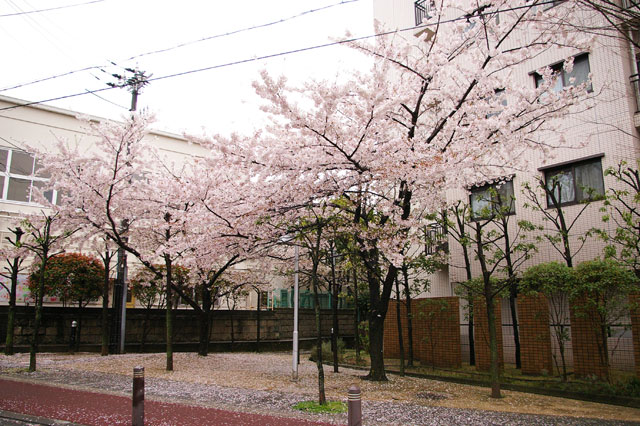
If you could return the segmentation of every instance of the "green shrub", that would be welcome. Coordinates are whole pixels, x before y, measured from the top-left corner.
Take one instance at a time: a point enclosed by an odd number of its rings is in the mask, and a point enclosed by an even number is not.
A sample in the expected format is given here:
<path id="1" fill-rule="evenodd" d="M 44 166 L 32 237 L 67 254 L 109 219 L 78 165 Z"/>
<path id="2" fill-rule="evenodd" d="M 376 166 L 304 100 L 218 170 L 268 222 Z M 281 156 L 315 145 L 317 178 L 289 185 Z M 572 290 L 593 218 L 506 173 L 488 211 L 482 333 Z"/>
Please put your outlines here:
<path id="1" fill-rule="evenodd" d="M 331 348 L 331 341 L 324 341 L 322 344 L 322 356 L 323 362 L 333 362 L 333 354 Z M 343 362 L 346 346 L 344 340 L 339 338 L 337 339 L 338 357 L 338 362 Z M 316 347 L 314 346 L 311 352 L 310 359 L 311 361 L 315 361 Z"/>

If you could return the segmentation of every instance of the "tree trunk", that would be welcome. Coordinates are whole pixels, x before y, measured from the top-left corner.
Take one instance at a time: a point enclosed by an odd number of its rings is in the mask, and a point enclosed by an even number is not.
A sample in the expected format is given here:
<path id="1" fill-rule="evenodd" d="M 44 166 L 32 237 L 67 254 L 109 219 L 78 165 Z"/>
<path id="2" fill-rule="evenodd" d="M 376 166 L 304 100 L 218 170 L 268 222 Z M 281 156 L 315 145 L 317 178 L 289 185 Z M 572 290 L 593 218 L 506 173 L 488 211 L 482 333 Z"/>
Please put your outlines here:
<path id="1" fill-rule="evenodd" d="M 332 246 L 331 251 L 331 265 L 332 287 L 331 297 L 332 303 L 332 318 L 331 341 L 333 360 L 333 369 L 334 373 L 339 373 L 338 362 L 338 346 L 337 342 L 339 335 L 338 310 L 338 291 L 335 274 L 335 260 Z"/>
<path id="2" fill-rule="evenodd" d="M 232 348 L 235 341 L 235 337 L 234 322 L 233 314 L 235 307 L 235 303 L 233 307 L 230 311 L 229 314 L 230 320 L 231 344 Z"/>
<path id="3" fill-rule="evenodd" d="M 260 350 L 260 332 L 261 324 L 260 320 L 261 302 L 261 291 L 257 289 L 257 303 L 256 334 L 256 350 L 259 354 Z"/>
<path id="4" fill-rule="evenodd" d="M 32 333 L 32 337 L 30 347 L 30 359 L 28 372 L 36 372 L 37 362 L 36 356 L 38 348 L 38 335 L 42 316 L 44 289 L 46 261 L 48 257 L 48 252 L 44 251 L 42 258 L 42 263 L 40 269 L 40 273 L 37 298 L 36 300 L 34 325 Z"/>
<path id="5" fill-rule="evenodd" d="M 493 289 L 491 283 L 491 276 L 487 266 L 487 260 L 484 253 L 484 243 L 482 239 L 482 226 L 477 222 L 475 228 L 477 253 L 477 258 L 481 268 L 484 286 L 483 293 L 486 305 L 486 311 L 488 323 L 490 358 L 490 371 L 491 393 L 492 398 L 501 398 L 500 385 L 500 375 L 498 361 L 497 333 L 495 321 L 494 300 Z"/>
<path id="6" fill-rule="evenodd" d="M 83 308 L 83 304 L 82 300 L 79 300 L 78 309 L 78 320 L 76 334 L 75 345 L 74 350 L 75 352 L 79 352 L 80 343 L 82 326 Z"/>
<path id="7" fill-rule="evenodd" d="M 146 306 L 145 310 L 145 314 L 143 319 L 142 330 L 141 342 L 140 351 L 144 353 L 147 337 L 150 331 L 150 319 L 151 311 L 153 307 L 152 303 L 151 306 Z"/>
<path id="8" fill-rule="evenodd" d="M 320 304 L 318 294 L 317 271 L 317 266 L 314 265 L 314 269 L 312 278 L 314 299 L 314 308 L 316 332 L 316 364 L 318 371 L 318 401 L 320 405 L 326 405 L 325 384 L 322 360 L 322 347 L 321 324 L 321 315 Z"/>
<path id="9" fill-rule="evenodd" d="M 7 319 L 7 327 L 5 345 L 5 355 L 14 355 L 14 331 L 16 299 L 17 283 L 18 279 L 19 259 L 15 258 L 13 262 L 11 273 L 11 289 L 9 303 L 9 307 Z"/>
<path id="10" fill-rule="evenodd" d="M 356 361 L 358 362 L 360 359 L 360 342 L 359 333 L 360 335 L 359 326 L 359 316 L 358 293 L 358 288 L 357 271 L 355 267 L 353 268 L 354 296 L 354 301 L 355 305 L 354 314 L 354 319 L 355 341 Z"/>
<path id="11" fill-rule="evenodd" d="M 367 271 L 369 285 L 370 301 L 370 309 L 368 318 L 369 322 L 369 333 L 370 347 L 369 351 L 370 359 L 370 370 L 365 379 L 376 381 L 387 381 L 384 364 L 383 344 L 384 336 L 384 323 L 393 286 L 394 281 L 397 274 L 397 267 L 390 265 L 386 276 L 382 286 L 382 293 L 380 290 L 380 281 L 377 275 L 370 270 Z M 368 254 L 370 257 L 367 262 L 372 263 L 372 258 L 377 264 L 377 252 Z"/>
<path id="12" fill-rule="evenodd" d="M 199 345 L 198 354 L 201 356 L 207 356 L 208 354 L 210 335 L 210 324 L 211 298 L 211 293 L 208 288 L 204 287 L 202 289 L 202 310 L 199 314 Z"/>
<path id="13" fill-rule="evenodd" d="M 400 354 L 400 375 L 403 376 L 405 375 L 405 369 L 404 362 L 405 358 L 403 336 L 401 312 L 400 303 L 401 302 L 400 297 L 399 286 L 397 276 L 395 281 L 396 297 L 396 316 L 397 322 L 398 342 Z"/>
<path id="14" fill-rule="evenodd" d="M 370 349 L 369 353 L 371 360 L 371 364 L 369 373 L 367 379 L 375 381 L 388 381 L 385 372 L 383 350 L 383 341 L 384 319 L 377 314 L 374 310 L 369 316 Z"/>
<path id="15" fill-rule="evenodd" d="M 109 310 L 108 306 L 109 302 L 109 286 L 110 282 L 109 275 L 109 271 L 110 261 L 105 261 L 105 272 L 102 293 L 101 329 L 101 355 L 106 357 L 109 353 Z"/>
<path id="16" fill-rule="evenodd" d="M 406 299 L 406 313 L 407 319 L 408 341 L 408 367 L 414 367 L 413 335 L 412 312 L 412 302 L 410 289 L 408 277 L 408 267 L 404 264 L 402 270 L 403 276 Z"/>
<path id="17" fill-rule="evenodd" d="M 489 294 L 485 294 L 485 298 L 486 304 L 489 336 L 490 356 L 490 369 L 491 391 L 491 398 L 501 398 L 500 381 L 500 376 L 498 358 L 497 333 L 495 321 L 494 300 Z"/>
<path id="18" fill-rule="evenodd" d="M 474 329 L 474 316 L 473 311 L 474 307 L 473 304 L 473 300 L 470 296 L 468 306 L 469 311 L 468 316 L 468 334 L 469 346 L 470 366 L 475 366 L 475 352 Z"/>
<path id="19" fill-rule="evenodd" d="M 521 353 L 519 336 L 518 319 L 517 321 L 516 299 L 517 285 L 515 282 L 510 284 L 510 295 L 509 299 L 510 309 L 512 320 L 512 327 L 514 339 L 515 349 L 515 354 L 516 368 L 521 370 Z"/>
<path id="20" fill-rule="evenodd" d="M 173 371 L 173 313 L 172 306 L 173 302 L 172 297 L 172 289 L 171 285 L 172 273 L 172 262 L 169 256 L 165 254 L 166 278 L 166 371 Z"/>

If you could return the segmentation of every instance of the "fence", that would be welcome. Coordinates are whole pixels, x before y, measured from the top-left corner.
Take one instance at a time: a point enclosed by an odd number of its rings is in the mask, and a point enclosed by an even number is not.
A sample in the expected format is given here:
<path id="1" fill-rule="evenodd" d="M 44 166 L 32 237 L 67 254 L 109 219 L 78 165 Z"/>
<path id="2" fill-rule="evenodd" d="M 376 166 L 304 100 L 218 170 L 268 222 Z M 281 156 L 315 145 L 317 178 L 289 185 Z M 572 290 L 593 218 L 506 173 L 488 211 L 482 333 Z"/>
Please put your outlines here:
<path id="1" fill-rule="evenodd" d="M 273 306 L 276 308 L 292 308 L 294 298 L 292 289 L 281 289 L 273 291 Z M 310 290 L 299 291 L 299 307 L 302 309 L 314 309 L 314 295 Z M 318 294 L 320 309 L 332 309 L 332 298 L 330 293 L 324 292 Z M 354 305 L 351 301 L 339 296 L 338 301 L 338 309 L 353 309 Z"/>

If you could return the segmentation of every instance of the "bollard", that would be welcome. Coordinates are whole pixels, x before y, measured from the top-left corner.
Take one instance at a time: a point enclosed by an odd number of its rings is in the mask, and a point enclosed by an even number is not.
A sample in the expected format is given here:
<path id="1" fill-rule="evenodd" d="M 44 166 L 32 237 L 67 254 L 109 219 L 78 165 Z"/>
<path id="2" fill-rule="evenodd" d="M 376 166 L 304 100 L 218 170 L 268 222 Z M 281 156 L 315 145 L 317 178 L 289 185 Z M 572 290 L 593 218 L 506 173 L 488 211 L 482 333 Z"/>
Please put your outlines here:
<path id="1" fill-rule="evenodd" d="M 360 389 L 357 385 L 354 385 L 349 388 L 348 393 L 348 426 L 362 426 L 361 392 Z"/>
<path id="2" fill-rule="evenodd" d="M 134 367 L 133 378 L 132 412 L 132 426 L 144 426 L 144 367 L 137 366 L 139 367 Z"/>
<path id="3" fill-rule="evenodd" d="M 76 341 L 77 323 L 74 319 L 71 324 L 70 345 L 70 352 L 73 354 L 75 350 Z"/>

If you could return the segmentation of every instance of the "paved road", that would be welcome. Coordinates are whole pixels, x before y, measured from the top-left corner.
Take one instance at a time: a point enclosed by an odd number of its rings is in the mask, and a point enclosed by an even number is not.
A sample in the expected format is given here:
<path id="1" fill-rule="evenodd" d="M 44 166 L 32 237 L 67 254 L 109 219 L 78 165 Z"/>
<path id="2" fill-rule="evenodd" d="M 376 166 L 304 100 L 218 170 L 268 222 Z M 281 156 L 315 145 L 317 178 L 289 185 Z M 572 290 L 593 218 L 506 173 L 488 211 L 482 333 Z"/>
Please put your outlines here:
<path id="1" fill-rule="evenodd" d="M 0 409 L 16 413 L 22 413 L 67 421 L 91 426 L 131 425 L 131 399 L 123 396 L 82 391 L 24 382 L 0 379 Z M 212 408 L 145 400 L 145 426 L 167 426 L 171 425 L 190 426 L 216 425 L 243 426 L 257 425 L 264 426 L 327 425 L 327 423 L 314 422 L 296 419 L 227 411 Z M 52 424 L 61 425 L 65 423 L 20 423 L 13 419 L 4 417 L 2 425 L 39 424 Z"/>

